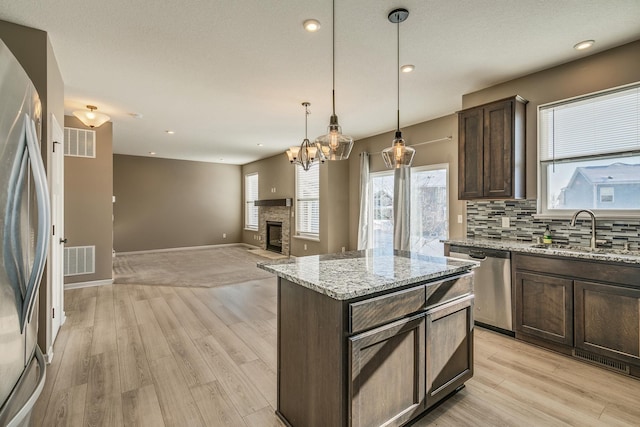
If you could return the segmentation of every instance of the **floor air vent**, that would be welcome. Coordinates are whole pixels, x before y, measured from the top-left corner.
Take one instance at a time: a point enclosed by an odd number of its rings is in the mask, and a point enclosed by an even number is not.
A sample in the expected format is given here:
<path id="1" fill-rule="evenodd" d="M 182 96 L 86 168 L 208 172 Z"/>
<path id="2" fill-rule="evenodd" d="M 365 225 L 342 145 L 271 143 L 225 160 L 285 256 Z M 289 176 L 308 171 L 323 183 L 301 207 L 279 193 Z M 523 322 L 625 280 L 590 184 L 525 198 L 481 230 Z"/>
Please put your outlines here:
<path id="1" fill-rule="evenodd" d="M 612 360 L 602 356 L 587 352 L 583 350 L 579 349 L 573 349 L 573 353 L 574 357 L 578 358 L 591 363 L 622 373 L 628 374 L 630 373 L 628 365 L 624 363 Z"/>
<path id="2" fill-rule="evenodd" d="M 64 275 L 69 276 L 85 274 L 91 274 L 95 273 L 95 246 L 82 246 L 78 247 L 71 247 L 65 248 L 64 255 Z"/>

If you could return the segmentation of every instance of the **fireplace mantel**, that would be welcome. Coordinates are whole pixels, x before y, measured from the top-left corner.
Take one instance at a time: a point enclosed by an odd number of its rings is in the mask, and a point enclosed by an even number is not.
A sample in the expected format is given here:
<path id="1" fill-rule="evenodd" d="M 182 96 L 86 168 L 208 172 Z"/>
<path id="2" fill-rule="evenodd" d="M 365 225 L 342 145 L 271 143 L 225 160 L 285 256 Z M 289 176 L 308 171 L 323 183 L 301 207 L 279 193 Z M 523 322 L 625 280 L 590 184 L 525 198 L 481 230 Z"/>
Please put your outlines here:
<path id="1" fill-rule="evenodd" d="M 282 199 L 273 199 L 255 200 L 254 203 L 255 206 L 288 206 L 286 207 L 292 206 L 292 198 L 284 198 Z"/>

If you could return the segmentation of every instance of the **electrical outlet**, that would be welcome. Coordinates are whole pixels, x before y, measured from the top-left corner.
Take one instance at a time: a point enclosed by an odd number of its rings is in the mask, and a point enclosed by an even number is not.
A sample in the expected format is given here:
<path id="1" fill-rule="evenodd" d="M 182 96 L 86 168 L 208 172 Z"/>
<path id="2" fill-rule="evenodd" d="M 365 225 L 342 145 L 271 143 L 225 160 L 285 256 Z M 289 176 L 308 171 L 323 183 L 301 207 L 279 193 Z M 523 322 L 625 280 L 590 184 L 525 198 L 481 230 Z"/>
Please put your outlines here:
<path id="1" fill-rule="evenodd" d="M 304 249 L 306 252 L 307 248 L 307 244 L 304 244 Z"/>
<path id="2" fill-rule="evenodd" d="M 223 239 L 226 239 L 226 233 L 223 233 L 222 235 Z"/>
<path id="3" fill-rule="evenodd" d="M 342 253 L 346 252 L 345 251 L 345 247 L 343 245 L 342 249 Z"/>
<path id="4" fill-rule="evenodd" d="M 502 228 L 509 228 L 510 226 L 510 218 L 508 217 L 502 217 Z"/>
<path id="5" fill-rule="evenodd" d="M 458 215 L 457 217 L 457 221 L 459 224 L 463 223 L 463 217 L 462 215 Z"/>

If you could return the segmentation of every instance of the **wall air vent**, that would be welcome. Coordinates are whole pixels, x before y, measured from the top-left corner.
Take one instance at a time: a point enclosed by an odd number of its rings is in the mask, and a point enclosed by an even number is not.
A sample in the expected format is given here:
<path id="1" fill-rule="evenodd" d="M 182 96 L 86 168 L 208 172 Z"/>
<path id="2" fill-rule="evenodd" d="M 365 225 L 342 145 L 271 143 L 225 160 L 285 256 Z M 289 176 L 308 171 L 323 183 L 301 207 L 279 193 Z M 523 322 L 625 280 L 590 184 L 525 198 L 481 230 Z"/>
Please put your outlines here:
<path id="1" fill-rule="evenodd" d="M 88 130 L 65 127 L 64 130 L 64 155 L 66 156 L 90 158 L 96 158 L 96 132 L 92 130 Z"/>
<path id="2" fill-rule="evenodd" d="M 95 273 L 95 246 L 79 246 L 77 247 L 67 247 L 64 251 L 64 275 L 69 276 Z"/>
<path id="3" fill-rule="evenodd" d="M 620 373 L 628 374 L 630 373 L 629 366 L 622 362 L 617 361 L 595 354 L 576 348 L 577 349 L 573 349 L 573 356 L 583 360 Z"/>

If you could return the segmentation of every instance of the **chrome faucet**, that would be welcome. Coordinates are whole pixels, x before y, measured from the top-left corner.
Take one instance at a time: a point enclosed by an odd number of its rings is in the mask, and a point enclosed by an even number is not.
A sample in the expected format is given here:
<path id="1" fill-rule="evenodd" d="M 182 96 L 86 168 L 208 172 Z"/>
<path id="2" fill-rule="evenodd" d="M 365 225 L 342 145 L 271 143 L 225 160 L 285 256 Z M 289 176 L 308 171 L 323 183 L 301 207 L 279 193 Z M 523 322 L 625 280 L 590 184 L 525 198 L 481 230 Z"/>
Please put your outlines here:
<path id="1" fill-rule="evenodd" d="M 576 218 L 580 213 L 584 212 L 590 215 L 591 219 L 591 233 L 590 246 L 591 250 L 596 249 L 596 221 L 595 214 L 591 210 L 587 209 L 583 209 L 574 213 L 572 217 L 570 222 L 570 226 L 575 227 L 576 223 Z"/>

